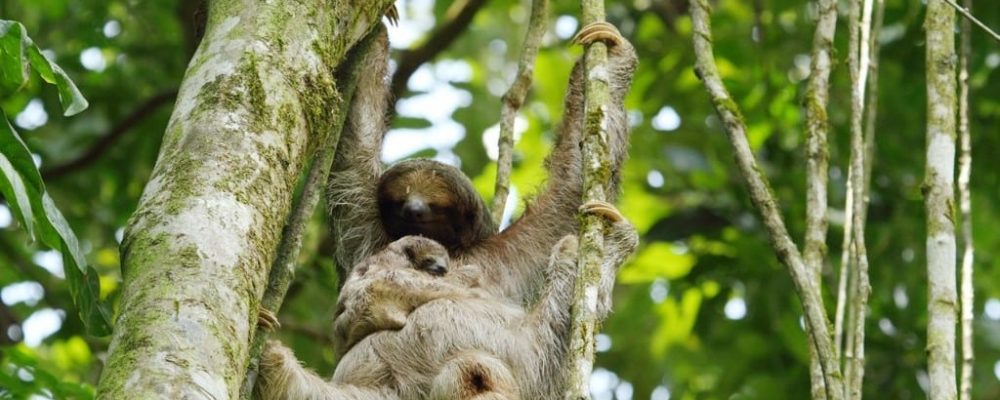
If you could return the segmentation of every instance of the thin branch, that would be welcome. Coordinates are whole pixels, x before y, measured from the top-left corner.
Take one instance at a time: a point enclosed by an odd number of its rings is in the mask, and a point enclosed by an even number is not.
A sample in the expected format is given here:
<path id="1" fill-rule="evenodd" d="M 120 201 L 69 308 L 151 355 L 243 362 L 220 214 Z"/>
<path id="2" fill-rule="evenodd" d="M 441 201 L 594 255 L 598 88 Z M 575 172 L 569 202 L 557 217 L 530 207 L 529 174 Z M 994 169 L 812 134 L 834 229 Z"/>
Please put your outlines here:
<path id="1" fill-rule="evenodd" d="M 819 10 L 817 25 L 813 40 L 811 72 L 806 97 L 807 143 L 806 147 L 807 169 L 807 191 L 806 230 L 803 255 L 804 261 L 812 276 L 813 285 L 821 289 L 821 275 L 824 264 L 828 226 L 827 216 L 828 198 L 827 194 L 829 145 L 827 138 L 829 127 L 826 109 L 829 96 L 829 79 L 837 15 L 837 0 L 821 0 L 817 2 Z M 815 347 L 810 346 L 810 364 L 812 395 L 813 400 L 826 399 L 822 369 Z"/>
<path id="2" fill-rule="evenodd" d="M 589 387 L 595 351 L 594 339 L 597 332 L 597 294 L 601 279 L 601 264 L 604 251 L 604 218 L 588 214 L 583 217 L 579 235 L 579 254 L 572 306 L 570 341 L 565 374 L 567 389 L 566 400 L 590 399 Z M 582 143 L 583 201 L 605 201 L 607 190 L 606 186 L 610 179 L 608 168 L 601 168 L 610 164 L 610 157 L 607 146 L 609 122 L 607 112 L 610 99 L 607 48 L 603 42 L 595 42 L 587 45 L 584 64 L 585 88 Z M 582 0 L 582 26 L 606 20 L 603 0 Z"/>
<path id="3" fill-rule="evenodd" d="M 711 33 L 708 0 L 694 0 L 691 4 L 691 16 L 693 24 L 693 38 L 696 61 L 695 71 L 704 84 L 731 143 L 738 168 L 755 206 L 759 211 L 777 256 L 788 269 L 803 306 L 804 315 L 811 344 L 816 347 L 823 369 L 827 399 L 840 400 L 844 398 L 841 373 L 834 352 L 826 315 L 819 289 L 813 283 L 813 279 L 798 250 L 788 233 L 766 178 L 758 167 L 746 136 L 746 127 L 738 108 L 723 84 L 714 61 Z"/>
<path id="4" fill-rule="evenodd" d="M 875 13 L 873 18 L 870 39 L 870 52 L 869 75 L 866 99 L 865 114 L 865 152 L 864 185 L 866 193 L 870 193 L 872 172 L 874 163 L 875 144 L 874 140 L 876 132 L 878 104 L 878 81 L 880 46 L 878 38 L 883 27 L 885 5 L 884 0 L 876 0 Z M 864 204 L 864 220 L 867 220 L 868 200 Z"/>
<path id="5" fill-rule="evenodd" d="M 849 319 L 846 328 L 847 340 L 844 353 L 845 379 L 845 393 L 849 399 L 861 399 L 861 385 L 864 373 L 864 344 L 865 310 L 870 292 L 867 269 L 868 265 L 864 236 L 866 200 L 867 195 L 864 184 L 865 174 L 865 156 L 863 123 L 865 110 L 865 98 L 870 58 L 870 36 L 873 5 L 872 0 L 853 0 L 851 6 L 851 33 L 849 61 L 852 88 L 851 117 L 851 147 L 848 174 L 848 185 L 850 209 L 844 209 L 851 223 L 845 225 L 845 240 L 849 245 L 842 250 L 850 255 L 849 266 L 854 268 L 849 275 L 848 312 Z"/>
<path id="6" fill-rule="evenodd" d="M 177 90 L 170 90 L 156 94 L 145 101 L 103 135 L 89 148 L 76 158 L 72 160 L 41 171 L 42 177 L 47 180 L 52 179 L 57 179 L 69 173 L 76 172 L 99 159 L 116 141 L 132 128 L 152 114 L 160 107 L 174 101 L 177 95 Z"/>
<path id="7" fill-rule="evenodd" d="M 295 267 L 301 248 L 305 228 L 316 208 L 327 181 L 341 133 L 356 86 L 360 63 L 359 58 L 363 56 L 378 34 L 377 29 L 356 45 L 342 69 L 344 75 L 338 77 L 337 81 L 341 96 L 333 108 L 334 122 L 331 131 L 327 133 L 322 146 L 316 150 L 313 162 L 309 169 L 301 194 L 295 203 L 282 234 L 276 257 L 271 266 L 267 287 L 261 300 L 260 309 L 272 312 L 276 315 L 294 278 Z M 251 398 L 257 375 L 260 358 L 270 333 L 268 328 L 258 324 L 249 350 L 250 362 L 241 393 L 242 400 Z"/>
<path id="8" fill-rule="evenodd" d="M 971 400 L 973 367 L 974 363 L 973 330 L 973 314 L 974 298 L 973 275 L 974 247 L 972 225 L 970 183 L 972 162 L 971 147 L 971 136 L 969 122 L 969 105 L 968 62 L 971 52 L 971 27 L 967 19 L 961 22 L 961 46 L 959 56 L 959 73 L 958 130 L 960 143 L 959 172 L 958 184 L 961 232 L 964 247 L 961 266 L 960 306 L 961 320 L 962 361 L 959 393 L 962 400 Z M 973 0 L 964 0 L 965 8 L 971 10 Z"/>
<path id="9" fill-rule="evenodd" d="M 971 5 L 967 2 L 967 7 L 963 8 L 951 0 L 942 0 L 947 4 L 952 7 L 968 20 L 975 24 L 989 35 L 993 39 L 998 42 L 1000 42 L 1000 34 L 996 33 L 983 23 L 976 18 L 971 14 Z"/>
<path id="10" fill-rule="evenodd" d="M 528 30 L 525 36 L 524 43 L 516 77 L 510 88 L 502 98 L 503 106 L 502 110 L 498 146 L 497 175 L 494 194 L 491 207 L 493 218 L 497 226 L 501 225 L 509 190 L 512 161 L 514 128 L 516 115 L 523 103 L 532 84 L 535 60 L 540 46 L 541 41 L 547 28 L 548 0 L 533 0 Z"/>
<path id="11" fill-rule="evenodd" d="M 926 161 L 925 178 L 922 186 L 926 211 L 926 242 L 928 297 L 927 343 L 929 386 L 929 399 L 957 399 L 955 356 L 956 352 L 955 342 L 958 308 L 955 224 L 954 220 L 955 188 L 954 178 L 956 137 L 956 77 L 954 31 L 955 11 L 943 2 L 932 0 L 927 3 L 925 27 L 926 37 L 926 76 L 927 84 Z"/>
<path id="12" fill-rule="evenodd" d="M 397 69 L 392 78 L 391 83 L 392 99 L 398 99 L 404 94 L 408 80 L 421 65 L 431 60 L 448 47 L 467 29 L 477 12 L 486 4 L 488 0 L 466 0 L 453 3 L 446 13 L 446 21 L 435 28 L 423 45 L 417 48 L 402 51 L 398 59 Z"/>

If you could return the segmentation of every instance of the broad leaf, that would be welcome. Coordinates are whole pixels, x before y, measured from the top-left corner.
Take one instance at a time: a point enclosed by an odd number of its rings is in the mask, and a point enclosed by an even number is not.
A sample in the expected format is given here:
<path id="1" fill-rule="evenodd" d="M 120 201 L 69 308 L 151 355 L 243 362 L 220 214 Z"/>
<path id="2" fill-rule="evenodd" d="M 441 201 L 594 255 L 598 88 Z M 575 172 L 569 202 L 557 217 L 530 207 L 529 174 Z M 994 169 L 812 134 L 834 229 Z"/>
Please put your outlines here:
<path id="1" fill-rule="evenodd" d="M 16 92 L 25 85 L 28 79 L 29 65 L 26 55 L 24 43 L 29 40 L 21 24 L 12 21 L 0 20 L 0 97 L 6 97 Z"/>
<path id="2" fill-rule="evenodd" d="M 6 20 L 0 20 L 0 96 L 7 97 L 23 87 L 28 78 L 29 66 L 33 68 L 45 82 L 56 85 L 65 116 L 72 116 L 82 111 L 88 107 L 88 103 L 74 83 L 60 67 L 45 57 L 41 51 L 27 35 L 24 26 L 17 22 Z"/>
<path id="3" fill-rule="evenodd" d="M 10 124 L 5 113 L 0 110 L 0 192 L 11 208 L 13 213 L 32 239 L 38 237 L 46 246 L 62 251 L 67 280 L 73 299 L 88 330 L 94 335 L 105 335 L 110 333 L 109 311 L 100 303 L 99 274 L 87 264 L 74 233 L 46 191 L 40 174 L 34 163 L 29 149 Z M 86 107 L 86 101 L 61 69 L 48 61 L 23 33 L 24 29 L 20 24 L 0 20 L 0 47 L 3 51 L 0 66 L 3 81 L 0 86 L 6 95 L 24 85 L 28 68 L 24 61 L 25 47 L 34 67 L 46 81 L 56 83 L 67 115 L 78 112 Z M 23 67 L 19 73 L 17 68 L 10 68 L 11 64 Z M 15 36 L 18 43 L 12 45 Z"/>

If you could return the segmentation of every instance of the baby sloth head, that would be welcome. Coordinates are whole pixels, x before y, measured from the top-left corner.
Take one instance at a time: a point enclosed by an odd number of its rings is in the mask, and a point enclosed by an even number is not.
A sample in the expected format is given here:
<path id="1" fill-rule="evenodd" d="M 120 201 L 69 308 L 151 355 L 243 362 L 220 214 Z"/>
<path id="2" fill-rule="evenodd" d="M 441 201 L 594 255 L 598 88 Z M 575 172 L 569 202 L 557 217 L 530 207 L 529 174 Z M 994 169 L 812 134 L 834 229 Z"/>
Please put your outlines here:
<path id="1" fill-rule="evenodd" d="M 354 272 L 361 277 L 374 270 L 389 270 L 409 268 L 427 273 L 434 276 L 442 276 L 447 274 L 450 260 L 446 248 L 434 240 L 419 236 L 405 236 L 387 245 L 386 249 L 370 257 L 355 267 Z"/>
<path id="2" fill-rule="evenodd" d="M 434 276 L 444 276 L 448 271 L 449 256 L 446 249 L 440 244 L 433 240 L 418 236 L 406 236 L 393 243 L 403 245 L 402 251 L 408 259 L 412 268 L 422 271 Z"/>

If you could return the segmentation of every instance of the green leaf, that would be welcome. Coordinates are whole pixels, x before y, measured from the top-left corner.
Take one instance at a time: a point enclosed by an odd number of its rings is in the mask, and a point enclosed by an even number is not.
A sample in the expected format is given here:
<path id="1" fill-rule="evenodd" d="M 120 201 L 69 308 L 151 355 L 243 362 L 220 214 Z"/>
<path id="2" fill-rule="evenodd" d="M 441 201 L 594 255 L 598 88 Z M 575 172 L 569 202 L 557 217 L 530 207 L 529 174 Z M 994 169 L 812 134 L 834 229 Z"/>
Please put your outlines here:
<path id="1" fill-rule="evenodd" d="M 55 84 L 58 90 L 60 101 L 63 107 L 64 116 L 71 116 L 83 111 L 89 106 L 88 102 L 65 72 L 56 64 L 46 58 L 36 46 L 32 45 L 28 50 L 28 55 L 33 67 L 45 81 L 51 84 Z"/>
<path id="2" fill-rule="evenodd" d="M 88 265 L 75 235 L 65 219 L 45 190 L 41 176 L 31 157 L 31 152 L 9 122 L 5 113 L 0 111 L 0 191 L 21 223 L 32 238 L 38 237 L 46 246 L 61 251 L 71 295 L 89 332 L 98 336 L 110 333 L 110 313 L 100 301 L 99 274 Z M 85 109 L 89 104 L 74 84 L 60 67 L 46 58 L 26 34 L 25 28 L 19 22 L 0 20 L 0 95 L 6 97 L 23 87 L 27 80 L 29 64 L 37 71 L 43 80 L 57 87 L 65 116 L 73 115 Z"/>
<path id="3" fill-rule="evenodd" d="M 97 336 L 103 336 L 111 333 L 110 313 L 105 305 L 100 302 L 100 290 L 99 273 L 88 265 L 75 235 L 66 220 L 47 193 L 43 193 L 40 197 L 34 198 L 32 206 L 36 211 L 35 218 L 39 226 L 39 236 L 43 243 L 54 249 L 60 250 L 63 256 L 64 268 L 71 295 L 78 309 L 81 318 L 90 334 Z"/>
<path id="4" fill-rule="evenodd" d="M 86 109 L 89 104 L 77 87 L 63 70 L 56 64 L 45 57 L 41 51 L 27 35 L 24 26 L 18 22 L 6 20 L 0 20 L 0 96 L 7 97 L 21 88 L 27 82 L 29 65 L 36 71 L 45 82 L 56 85 L 65 116 L 72 116 Z"/>
<path id="5" fill-rule="evenodd" d="M 34 223 L 30 197 L 29 187 L 38 189 L 33 182 L 25 183 L 24 176 L 31 176 L 32 169 L 35 176 L 39 174 L 32 161 L 28 149 L 10 124 L 2 110 L 0 111 L 0 160 L 0 191 L 20 223 L 28 233 L 30 237 L 34 238 Z M 40 175 L 37 182 L 41 183 Z"/>
<path id="6" fill-rule="evenodd" d="M 110 333 L 110 314 L 107 309 L 99 300 L 100 291 L 99 276 L 95 270 L 88 265 L 75 235 L 65 219 L 45 190 L 40 174 L 33 162 L 30 151 L 9 122 L 5 114 L 0 109 L 0 184 L 0 192 L 8 202 L 21 224 L 33 239 L 36 235 L 46 246 L 62 251 L 67 279 L 73 299 L 88 330 L 92 334 L 100 336 Z"/>
<path id="7" fill-rule="evenodd" d="M 0 20 L 0 97 L 7 97 L 21 89 L 28 82 L 28 62 L 23 44 L 28 39 L 22 25 L 12 21 Z"/>
<path id="8" fill-rule="evenodd" d="M 7 157 L 15 170 L 27 181 L 28 185 L 38 191 L 44 191 L 44 186 L 41 176 L 35 164 L 30 151 L 27 146 L 19 136 L 16 131 L 10 124 L 5 114 L 0 109 L 0 117 L 2 117 L 2 121 L 0 121 L 0 153 Z"/>

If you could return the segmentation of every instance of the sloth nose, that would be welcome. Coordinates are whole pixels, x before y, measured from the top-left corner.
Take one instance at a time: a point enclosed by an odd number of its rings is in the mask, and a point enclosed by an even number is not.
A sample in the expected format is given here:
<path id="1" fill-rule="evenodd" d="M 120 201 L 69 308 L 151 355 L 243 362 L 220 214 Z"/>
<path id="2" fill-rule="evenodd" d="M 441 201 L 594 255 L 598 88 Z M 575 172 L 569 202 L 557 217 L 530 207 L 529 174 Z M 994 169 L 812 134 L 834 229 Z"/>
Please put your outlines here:
<path id="1" fill-rule="evenodd" d="M 427 203 L 418 197 L 409 197 L 403 205 L 402 210 L 403 217 L 411 220 L 422 221 L 430 217 L 430 208 Z"/>

